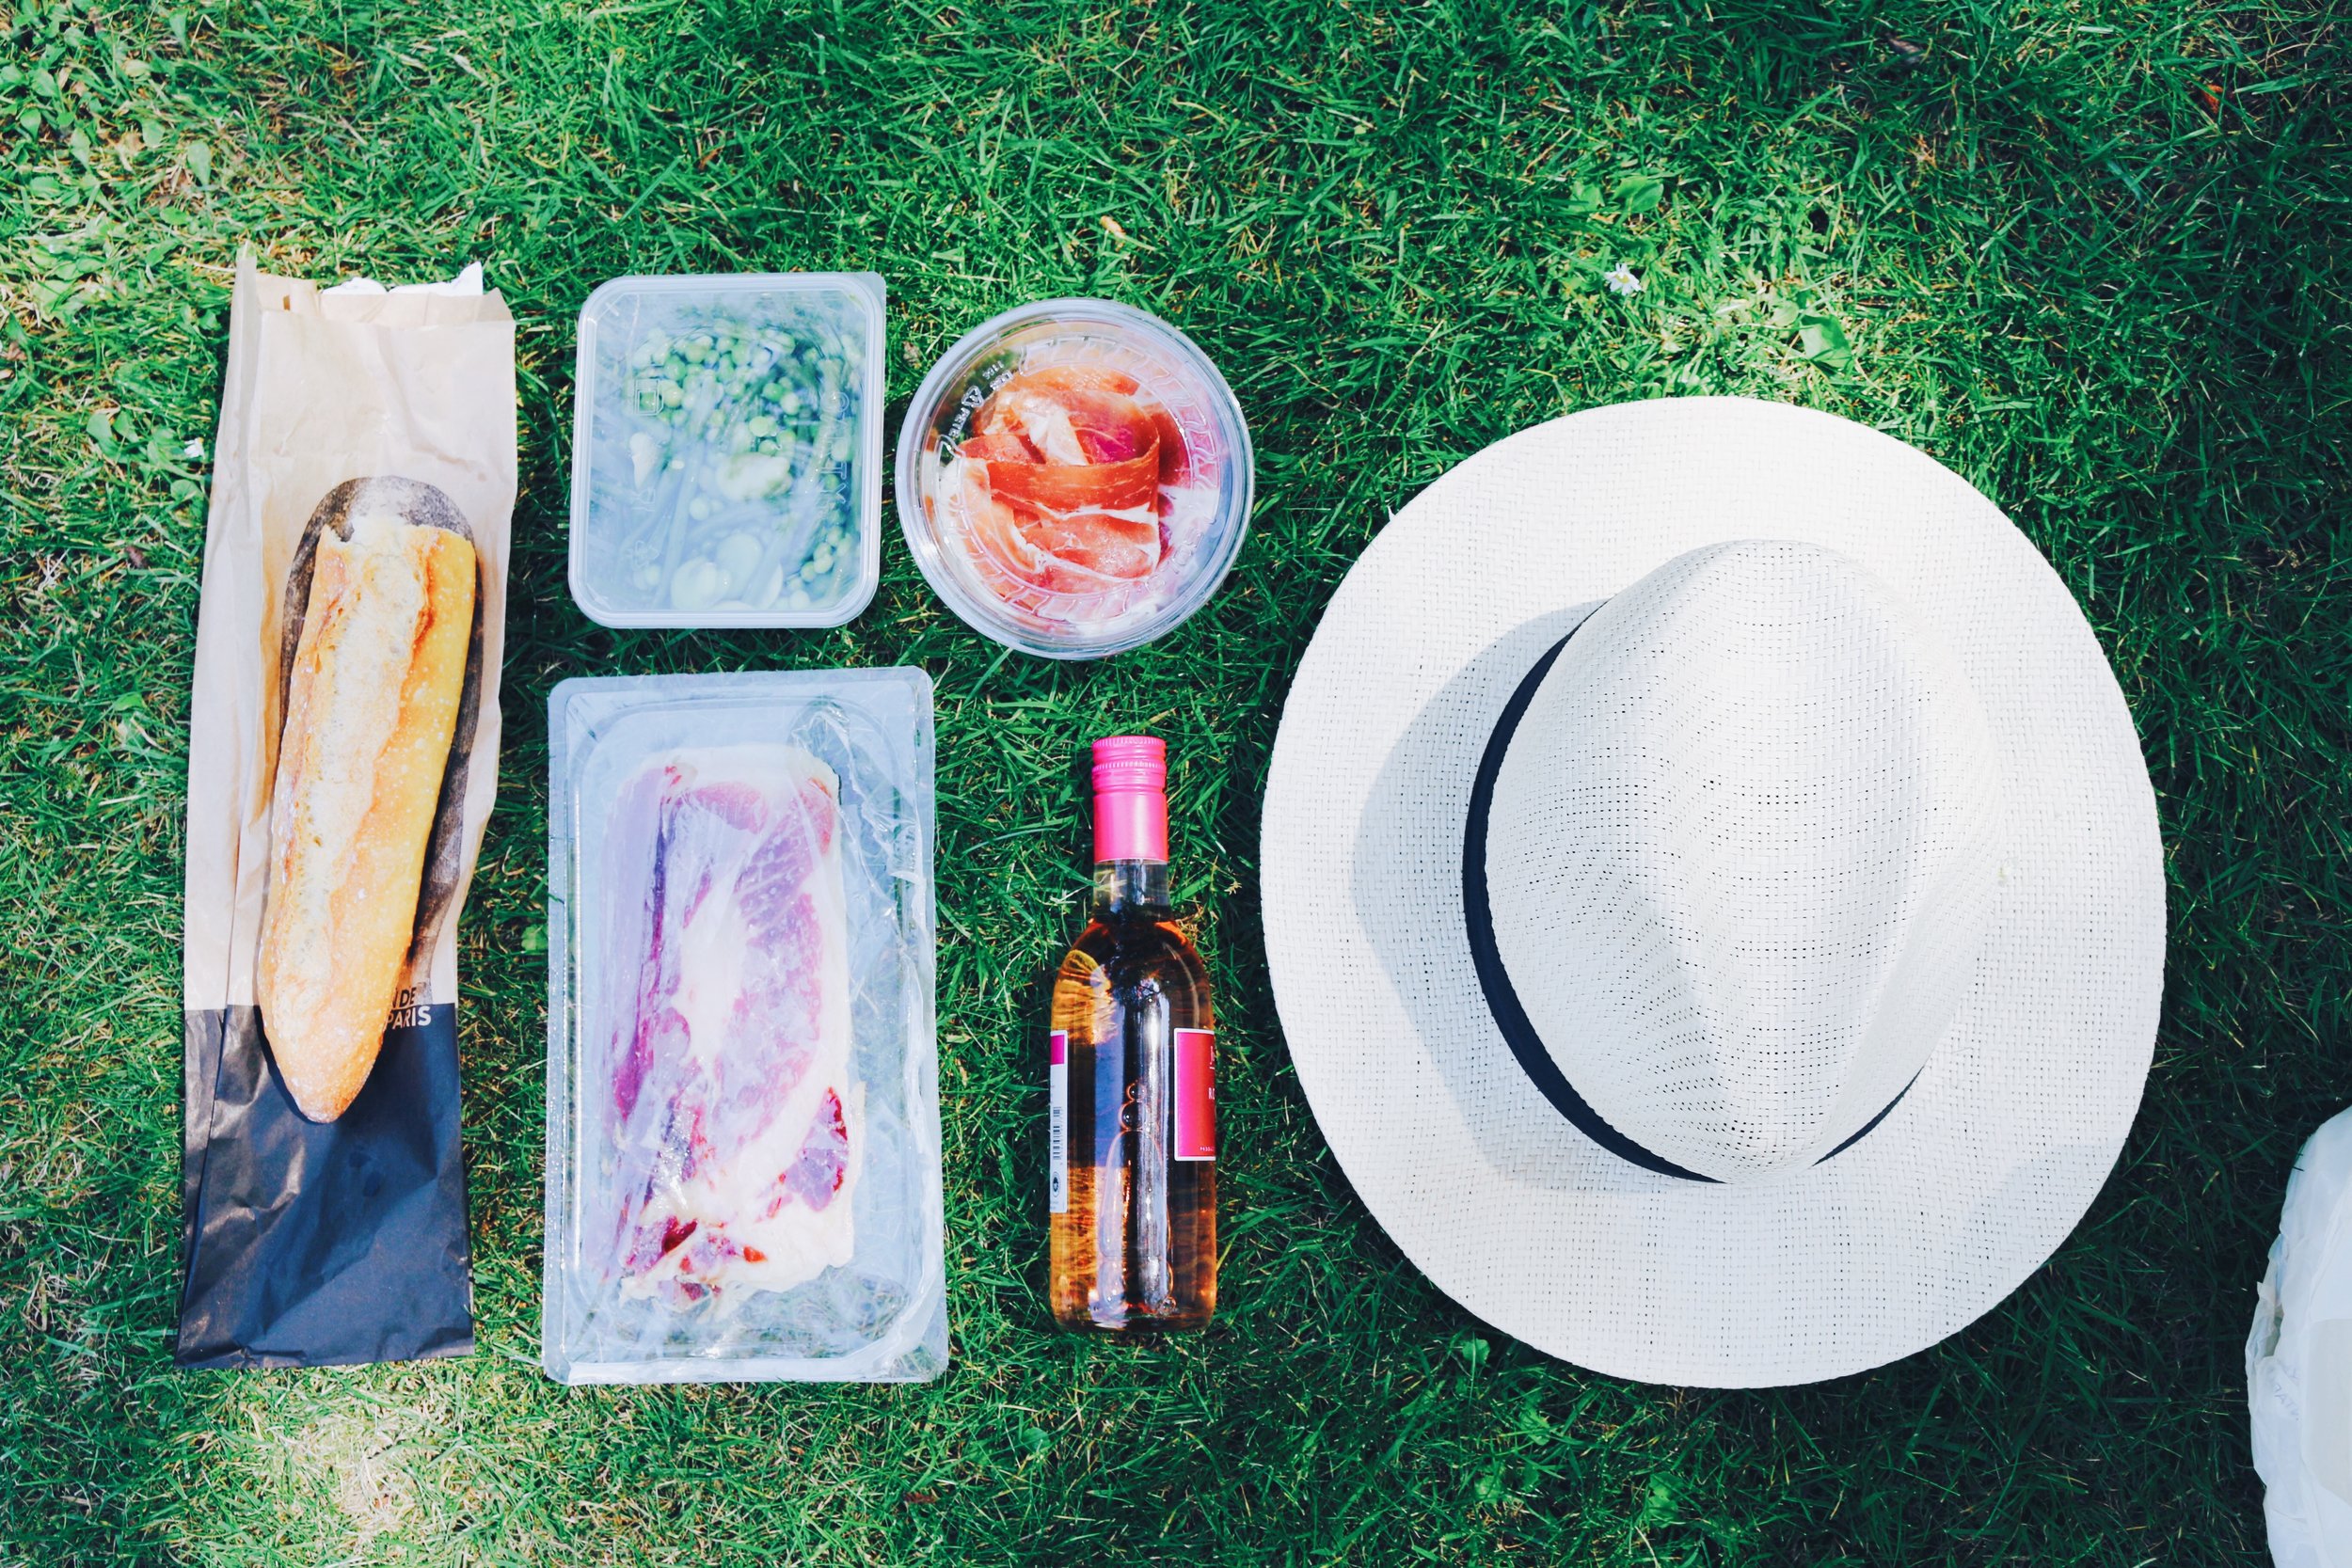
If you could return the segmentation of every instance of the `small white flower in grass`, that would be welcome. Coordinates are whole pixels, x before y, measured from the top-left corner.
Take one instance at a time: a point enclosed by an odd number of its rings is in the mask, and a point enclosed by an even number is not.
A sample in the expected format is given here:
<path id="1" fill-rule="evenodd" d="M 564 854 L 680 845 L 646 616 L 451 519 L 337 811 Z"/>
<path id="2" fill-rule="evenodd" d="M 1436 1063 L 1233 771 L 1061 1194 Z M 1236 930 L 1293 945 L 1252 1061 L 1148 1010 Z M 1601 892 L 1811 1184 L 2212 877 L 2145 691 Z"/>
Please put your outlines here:
<path id="1" fill-rule="evenodd" d="M 190 438 L 183 448 L 183 457 L 191 462 L 203 460 L 205 451 L 204 442 L 199 438 Z"/>
<path id="2" fill-rule="evenodd" d="M 1620 296 L 1630 296 L 1643 291 L 1644 283 L 1628 263 L 1620 262 L 1614 269 L 1604 275 L 1604 280 L 1612 292 Z"/>

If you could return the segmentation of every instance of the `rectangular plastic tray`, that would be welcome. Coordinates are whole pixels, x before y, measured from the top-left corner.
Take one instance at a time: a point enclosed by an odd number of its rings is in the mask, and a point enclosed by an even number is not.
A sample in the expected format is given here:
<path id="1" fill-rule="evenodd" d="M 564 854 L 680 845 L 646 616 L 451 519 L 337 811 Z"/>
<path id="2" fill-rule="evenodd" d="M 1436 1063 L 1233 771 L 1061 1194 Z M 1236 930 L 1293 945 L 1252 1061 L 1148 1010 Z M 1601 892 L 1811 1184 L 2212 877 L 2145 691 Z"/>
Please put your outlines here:
<path id="1" fill-rule="evenodd" d="M 875 273 L 622 277 L 599 286 L 582 306 L 578 329 L 569 562 L 571 594 L 589 618 L 614 626 L 777 627 L 841 626 L 864 610 L 879 579 L 884 408 L 885 284 Z"/>
<path id="2" fill-rule="evenodd" d="M 756 1381 L 921 1381 L 939 1375 L 947 1359 L 934 1003 L 933 750 L 930 681 L 918 669 L 566 679 L 550 695 L 548 1122 L 542 1362 L 548 1375 L 565 1384 Z M 829 768 L 836 780 L 846 920 L 855 1168 L 850 1259 L 787 1291 L 732 1289 L 683 1306 L 623 1287 L 617 1219 L 635 1186 L 619 1176 L 621 1114 L 613 1087 L 628 1021 L 614 1018 L 612 966 L 642 961 L 616 927 L 646 895 L 650 874 L 628 853 L 623 788 L 655 760 L 694 749 L 795 746 Z"/>

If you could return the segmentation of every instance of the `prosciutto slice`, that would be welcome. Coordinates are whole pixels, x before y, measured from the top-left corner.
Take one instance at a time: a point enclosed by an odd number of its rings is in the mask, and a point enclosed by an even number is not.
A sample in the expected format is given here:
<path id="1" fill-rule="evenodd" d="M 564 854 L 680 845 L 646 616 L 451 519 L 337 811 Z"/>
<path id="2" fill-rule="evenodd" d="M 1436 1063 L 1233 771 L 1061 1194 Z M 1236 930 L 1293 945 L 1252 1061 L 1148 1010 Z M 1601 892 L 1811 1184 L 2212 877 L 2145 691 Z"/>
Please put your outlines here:
<path id="1" fill-rule="evenodd" d="M 1065 365 L 1013 375 L 975 413 L 971 435 L 958 450 L 961 497 L 981 573 L 1002 597 L 1035 589 L 1057 594 L 1086 594 L 1118 589 L 1150 577 L 1167 552 L 1165 519 L 1167 491 L 1189 479 L 1189 455 L 1173 418 L 1143 399 L 1136 379 L 1108 369 Z"/>
<path id="2" fill-rule="evenodd" d="M 610 929 L 614 944 L 611 1099 L 617 1271 L 628 1294 L 658 1296 L 674 1307 L 794 1287 L 851 1258 L 862 1096 L 851 1073 L 847 934 L 837 783 L 832 769 L 803 751 L 777 744 L 678 750 L 647 763 L 620 791 L 609 828 Z"/>

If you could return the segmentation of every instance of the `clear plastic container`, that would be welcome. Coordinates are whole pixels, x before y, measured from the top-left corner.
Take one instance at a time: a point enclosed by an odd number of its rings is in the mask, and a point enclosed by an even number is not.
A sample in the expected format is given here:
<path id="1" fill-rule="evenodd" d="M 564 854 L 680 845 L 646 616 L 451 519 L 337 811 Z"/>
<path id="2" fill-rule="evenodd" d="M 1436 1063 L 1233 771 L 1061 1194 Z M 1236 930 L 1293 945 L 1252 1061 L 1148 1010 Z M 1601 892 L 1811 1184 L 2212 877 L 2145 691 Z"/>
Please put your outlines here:
<path id="1" fill-rule="evenodd" d="M 930 682 L 919 669 L 567 679 L 550 694 L 549 1004 L 542 1365 L 564 1384 L 773 1381 L 921 1381 L 936 1376 L 948 1361 L 934 1014 L 933 755 Z"/>
<path id="2" fill-rule="evenodd" d="M 839 626 L 870 602 L 879 577 L 883 408 L 884 285 L 874 273 L 624 277 L 600 285 L 584 304 L 579 320 L 569 574 L 574 599 L 590 618 L 610 626 L 778 627 Z"/>
<path id="3" fill-rule="evenodd" d="M 1182 333 L 1150 314 L 1111 301 L 1057 298 L 995 316 L 964 337 L 930 370 L 911 404 L 898 441 L 896 488 L 903 534 L 930 584 L 966 623 L 999 641 L 1041 657 L 1090 659 L 1135 648 L 1171 630 L 1211 597 L 1232 566 L 1246 535 L 1255 480 L 1248 428 L 1231 389 L 1205 356 Z"/>

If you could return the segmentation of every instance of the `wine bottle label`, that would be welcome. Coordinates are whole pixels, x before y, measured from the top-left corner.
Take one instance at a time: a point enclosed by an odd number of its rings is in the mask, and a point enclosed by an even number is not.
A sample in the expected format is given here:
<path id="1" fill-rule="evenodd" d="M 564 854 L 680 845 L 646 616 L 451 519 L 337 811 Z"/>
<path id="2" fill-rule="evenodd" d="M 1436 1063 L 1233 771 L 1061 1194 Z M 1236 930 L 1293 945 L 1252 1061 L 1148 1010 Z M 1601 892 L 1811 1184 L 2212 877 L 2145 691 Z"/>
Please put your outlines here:
<path id="1" fill-rule="evenodd" d="M 1057 1029 L 1050 1034 L 1049 1085 L 1049 1213 L 1061 1214 L 1068 1211 L 1069 1187 L 1068 1173 L 1068 1032 Z"/>
<path id="2" fill-rule="evenodd" d="M 1215 1059 L 1213 1031 L 1195 1029 L 1176 1029 L 1174 1033 L 1174 1159 L 1182 1161 L 1215 1161 L 1216 1155 Z"/>

